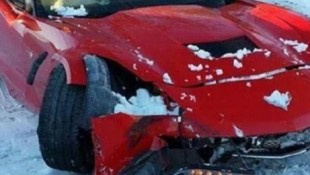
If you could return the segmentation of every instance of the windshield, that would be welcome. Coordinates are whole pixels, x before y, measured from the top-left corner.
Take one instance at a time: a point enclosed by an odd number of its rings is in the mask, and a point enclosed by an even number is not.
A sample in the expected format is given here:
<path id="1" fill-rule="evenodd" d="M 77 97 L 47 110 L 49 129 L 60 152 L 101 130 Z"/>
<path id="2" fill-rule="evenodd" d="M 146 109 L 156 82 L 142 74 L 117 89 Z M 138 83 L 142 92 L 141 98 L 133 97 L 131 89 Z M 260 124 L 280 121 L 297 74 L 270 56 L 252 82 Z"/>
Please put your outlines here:
<path id="1" fill-rule="evenodd" d="M 50 15 L 54 16 L 75 17 L 85 17 L 90 18 L 103 17 L 115 13 L 119 11 L 132 9 L 142 7 L 156 6 L 167 5 L 179 5 L 194 4 L 201 5 L 209 7 L 218 7 L 224 5 L 228 2 L 224 0 L 35 0 L 37 9 L 36 11 L 38 16 L 42 17 L 46 17 Z"/>

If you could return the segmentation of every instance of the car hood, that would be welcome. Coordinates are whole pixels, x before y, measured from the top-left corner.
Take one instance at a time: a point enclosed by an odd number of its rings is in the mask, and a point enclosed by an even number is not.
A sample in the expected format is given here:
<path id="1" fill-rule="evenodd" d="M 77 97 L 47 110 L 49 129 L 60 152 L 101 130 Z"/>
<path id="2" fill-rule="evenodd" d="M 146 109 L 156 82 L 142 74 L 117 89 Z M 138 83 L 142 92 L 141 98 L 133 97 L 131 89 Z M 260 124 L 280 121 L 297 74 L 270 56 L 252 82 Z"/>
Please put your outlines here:
<path id="1" fill-rule="evenodd" d="M 89 52 L 112 60 L 124 66 L 146 81 L 171 84 L 182 87 L 193 86 L 223 80 L 228 78 L 249 76 L 263 73 L 289 66 L 309 63 L 310 56 L 307 48 L 301 52 L 287 42 L 294 41 L 306 47 L 309 42 L 310 23 L 304 18 L 273 6 L 262 4 L 251 5 L 241 1 L 220 9 L 213 9 L 195 5 L 177 6 L 165 6 L 145 8 L 123 11 L 102 19 L 61 19 L 67 30 L 79 43 L 79 47 Z M 219 53 L 211 59 L 203 59 L 197 56 L 194 51 L 188 48 L 189 44 L 209 47 L 216 44 L 220 44 L 222 48 L 235 48 L 228 53 L 239 53 L 226 55 L 226 59 L 221 57 L 227 53 Z M 241 41 L 229 44 L 228 41 L 235 40 L 247 40 L 246 45 Z M 243 49 L 248 45 L 252 45 L 247 50 Z M 272 14 L 275 9 L 279 14 Z M 211 50 L 203 49 L 208 52 Z"/>

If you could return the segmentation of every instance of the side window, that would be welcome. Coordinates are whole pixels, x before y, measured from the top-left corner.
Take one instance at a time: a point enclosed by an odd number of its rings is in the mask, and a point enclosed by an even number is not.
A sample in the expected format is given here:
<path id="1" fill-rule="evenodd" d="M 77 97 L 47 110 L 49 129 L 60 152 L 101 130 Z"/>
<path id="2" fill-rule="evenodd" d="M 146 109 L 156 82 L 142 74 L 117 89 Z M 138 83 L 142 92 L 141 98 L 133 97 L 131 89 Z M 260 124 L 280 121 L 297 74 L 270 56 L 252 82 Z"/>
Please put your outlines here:
<path id="1" fill-rule="evenodd" d="M 25 0 L 10 0 L 10 1 L 17 9 L 21 10 L 25 10 L 25 5 L 26 7 L 25 2 Z"/>

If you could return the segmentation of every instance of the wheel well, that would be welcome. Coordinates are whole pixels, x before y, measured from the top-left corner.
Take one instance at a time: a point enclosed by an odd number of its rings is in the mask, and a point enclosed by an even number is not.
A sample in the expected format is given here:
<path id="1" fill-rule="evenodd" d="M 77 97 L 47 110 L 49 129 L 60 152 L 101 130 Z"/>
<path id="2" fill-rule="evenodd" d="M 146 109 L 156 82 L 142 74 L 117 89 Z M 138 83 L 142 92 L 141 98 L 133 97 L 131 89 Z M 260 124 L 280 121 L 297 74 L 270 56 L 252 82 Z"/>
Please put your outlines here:
<path id="1" fill-rule="evenodd" d="M 157 88 L 155 88 L 152 82 L 146 82 L 119 64 L 113 61 L 106 59 L 105 60 L 110 70 L 111 76 L 111 82 L 112 90 L 117 93 L 121 94 L 126 97 L 128 98 L 135 95 L 136 94 L 136 90 L 140 88 L 144 88 L 149 90 L 151 94 L 157 95 L 161 94 L 160 93 Z"/>

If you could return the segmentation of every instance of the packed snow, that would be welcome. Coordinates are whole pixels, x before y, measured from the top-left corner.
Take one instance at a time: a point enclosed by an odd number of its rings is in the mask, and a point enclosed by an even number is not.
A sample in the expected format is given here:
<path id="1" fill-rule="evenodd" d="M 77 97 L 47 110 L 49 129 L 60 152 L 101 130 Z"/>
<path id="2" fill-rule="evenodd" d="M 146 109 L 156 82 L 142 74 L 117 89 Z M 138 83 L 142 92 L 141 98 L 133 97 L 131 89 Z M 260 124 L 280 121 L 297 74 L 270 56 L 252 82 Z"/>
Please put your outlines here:
<path id="1" fill-rule="evenodd" d="M 289 92 L 281 93 L 280 91 L 276 90 L 275 91 L 274 90 L 270 96 L 265 96 L 264 99 L 266 102 L 277 107 L 279 107 L 287 111 L 288 109 L 288 107 L 292 100 L 292 97 Z"/>
<path id="2" fill-rule="evenodd" d="M 171 78 L 168 73 L 165 73 L 163 76 L 163 81 L 168 84 L 173 84 L 173 82 Z"/>
<path id="3" fill-rule="evenodd" d="M 252 53 L 251 51 L 246 48 L 238 50 L 236 53 L 229 53 L 225 54 L 220 58 L 228 58 L 235 57 L 241 60 L 246 56 Z"/>
<path id="4" fill-rule="evenodd" d="M 166 115 L 178 115 L 178 107 L 175 107 L 173 111 L 168 110 L 166 105 L 162 96 L 152 96 L 147 89 L 142 88 L 137 90 L 136 95 L 137 96 L 133 96 L 127 100 L 126 97 L 123 96 L 119 94 L 115 94 L 118 100 L 118 104 L 116 105 L 114 109 L 114 113 L 123 113 L 131 115 L 144 116 Z"/>
<path id="5" fill-rule="evenodd" d="M 84 5 L 80 5 L 80 7 L 79 8 L 69 7 L 57 5 L 53 5 L 52 7 L 51 5 L 51 10 L 56 12 L 57 14 L 62 16 L 65 17 L 83 16 L 87 16 L 88 14 L 87 10 L 85 9 Z"/>
<path id="6" fill-rule="evenodd" d="M 216 69 L 216 74 L 219 75 L 223 75 L 224 73 L 222 69 Z"/>
<path id="7" fill-rule="evenodd" d="M 220 57 L 223 58 L 236 58 L 240 60 L 242 60 L 242 59 L 250 54 L 255 53 L 263 52 L 266 57 L 270 57 L 271 55 L 271 51 L 270 51 L 266 49 L 260 49 L 256 48 L 252 51 L 246 48 L 245 48 L 237 50 L 235 53 L 227 53 Z"/>
<path id="8" fill-rule="evenodd" d="M 305 43 L 299 42 L 296 40 L 286 40 L 282 38 L 280 38 L 280 41 L 284 43 L 285 45 L 292 46 L 298 53 L 302 53 L 306 51 L 307 51 L 307 50 L 309 46 L 309 45 Z M 285 54 L 287 55 L 286 52 Z"/>
<path id="9" fill-rule="evenodd" d="M 198 57 L 202 59 L 212 60 L 214 59 L 211 54 L 210 52 L 204 50 L 199 48 L 199 47 L 195 45 L 191 45 L 191 44 L 187 46 L 189 50 L 190 49 L 193 53 L 194 51 L 194 54 Z"/>
<path id="10" fill-rule="evenodd" d="M 197 71 L 198 72 L 203 70 L 203 68 L 202 64 L 197 65 L 191 64 L 189 64 L 188 67 L 191 71 Z"/>
<path id="11" fill-rule="evenodd" d="M 243 64 L 237 60 L 235 59 L 234 58 L 233 64 L 235 68 L 239 69 L 243 67 Z"/>
<path id="12" fill-rule="evenodd" d="M 205 78 L 205 80 L 212 80 L 213 79 L 213 75 L 206 75 Z"/>
<path id="13" fill-rule="evenodd" d="M 233 125 L 233 128 L 237 137 L 241 138 L 244 137 L 244 134 L 242 130 L 240 129 L 235 125 Z"/>

